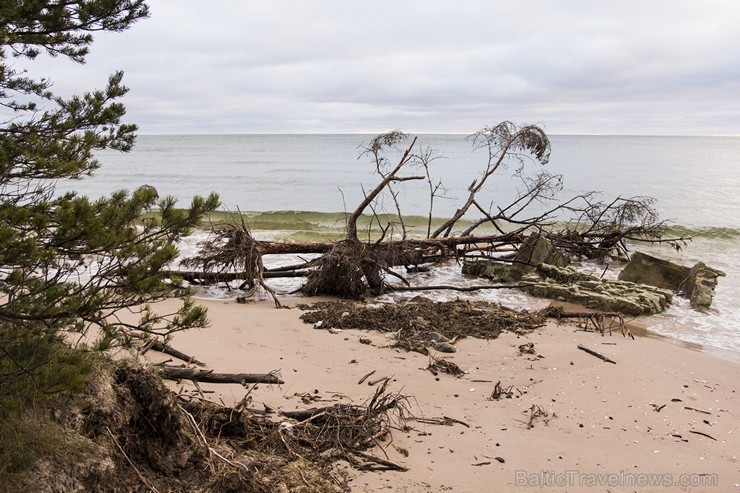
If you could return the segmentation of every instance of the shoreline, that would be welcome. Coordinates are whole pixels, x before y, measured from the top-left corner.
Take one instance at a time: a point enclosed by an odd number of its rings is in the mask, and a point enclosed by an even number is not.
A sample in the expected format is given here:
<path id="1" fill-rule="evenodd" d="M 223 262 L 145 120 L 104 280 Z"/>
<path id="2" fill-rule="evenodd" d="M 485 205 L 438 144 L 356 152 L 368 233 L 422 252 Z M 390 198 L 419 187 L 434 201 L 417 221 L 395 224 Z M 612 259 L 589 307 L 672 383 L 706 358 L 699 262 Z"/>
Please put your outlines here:
<path id="1" fill-rule="evenodd" d="M 740 491 L 737 439 L 740 426 L 740 385 L 737 381 L 738 364 L 707 351 L 691 350 L 661 338 L 640 336 L 633 340 L 617 333 L 605 336 L 552 322 L 524 336 L 504 332 L 497 340 L 461 339 L 456 344 L 457 354 L 435 356 L 451 360 L 468 373 L 459 378 L 427 372 L 428 356 L 389 348 L 385 334 L 350 329 L 336 335 L 301 322 L 298 308 L 276 309 L 268 302 L 246 303 L 198 300 L 209 309 L 211 328 L 176 334 L 171 344 L 221 372 L 266 372 L 280 369 L 285 384 L 278 386 L 259 385 L 251 394 L 251 407 L 290 410 L 342 403 L 364 403 L 376 388 L 357 381 L 370 371 L 392 378 L 389 390 L 409 396 L 410 413 L 418 417 L 455 419 L 450 426 L 409 421 L 382 444 L 384 452 L 373 451 L 409 468 L 409 472 L 350 472 L 352 491 L 382 491 L 419 492 L 448 490 L 457 492 L 498 491 L 636 491 L 628 482 L 658 474 L 670 478 L 675 489 L 660 486 L 636 488 L 640 491 L 677 491 L 681 480 L 703 482 L 680 491 Z M 204 391 L 213 391 L 209 399 L 233 404 L 245 396 L 243 386 L 199 384 Z M 611 357 L 617 364 L 608 364 L 577 348 L 579 343 Z M 503 388 L 512 387 L 511 399 L 489 399 L 498 381 Z M 613 474 L 615 484 L 600 485 L 586 484 L 597 474 Z M 519 354 L 518 345 L 532 342 L 537 355 Z M 146 357 L 155 363 L 168 358 L 150 351 Z M 532 420 L 532 408 L 544 412 Z M 361 336 L 371 343 L 360 343 Z"/>
<path id="2" fill-rule="evenodd" d="M 711 354 L 723 359 L 740 364 L 740 351 L 737 351 L 708 344 L 695 342 L 682 339 L 674 335 L 664 334 L 651 329 L 645 325 L 646 321 L 650 316 L 644 316 L 637 319 L 626 322 L 626 325 L 635 336 L 647 337 L 666 342 L 687 349 Z M 301 295 L 280 294 L 281 301 L 291 306 L 305 302 L 301 300 L 311 299 Z M 551 301 L 549 305 L 556 305 L 563 306 L 567 309 L 582 311 L 593 311 L 589 309 L 570 303 L 559 301 Z M 223 299 L 195 295 L 194 299 L 199 302 L 232 302 L 233 298 Z M 257 303 L 269 302 L 266 297 L 253 301 Z"/>
<path id="3" fill-rule="evenodd" d="M 740 352 L 728 349 L 690 341 L 684 340 L 672 335 L 663 334 L 653 330 L 646 326 L 647 320 L 652 316 L 644 316 L 624 323 L 630 332 L 637 337 L 645 337 L 665 342 L 690 350 L 709 354 L 728 361 L 740 364 Z M 563 306 L 566 310 L 583 311 L 589 312 L 594 310 L 582 307 L 578 305 L 570 303 L 558 301 L 553 301 L 549 306 Z"/>

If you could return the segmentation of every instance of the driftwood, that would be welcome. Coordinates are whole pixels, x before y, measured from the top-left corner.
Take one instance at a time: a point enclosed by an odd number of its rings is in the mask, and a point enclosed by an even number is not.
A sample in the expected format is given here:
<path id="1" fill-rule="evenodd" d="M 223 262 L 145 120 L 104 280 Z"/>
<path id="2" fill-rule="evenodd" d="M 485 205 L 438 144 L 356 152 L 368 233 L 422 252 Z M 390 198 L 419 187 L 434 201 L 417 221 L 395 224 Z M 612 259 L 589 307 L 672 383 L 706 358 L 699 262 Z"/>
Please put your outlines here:
<path id="1" fill-rule="evenodd" d="M 186 354 L 156 339 L 149 339 L 145 348 L 142 352 L 142 354 L 151 349 L 172 356 L 188 363 L 194 364 L 198 366 L 206 366 L 206 364 L 196 359 L 192 356 Z"/>
<path id="2" fill-rule="evenodd" d="M 405 467 L 388 460 L 377 457 L 361 451 L 354 451 L 353 454 L 368 461 L 367 463 L 362 463 L 354 462 L 353 465 L 356 469 L 364 471 L 373 471 L 388 470 L 404 472 L 409 470 Z"/>
<path id="3" fill-rule="evenodd" d="M 711 413 L 707 411 L 702 410 L 687 406 L 685 406 L 684 409 L 689 410 L 690 410 L 704 414 L 706 414 L 710 415 Z"/>
<path id="4" fill-rule="evenodd" d="M 178 277 L 194 284 L 205 283 L 229 282 L 229 281 L 249 279 L 251 274 L 247 272 L 223 272 L 167 270 L 162 273 L 167 276 Z M 263 278 L 281 278 L 304 277 L 308 275 L 308 271 L 304 269 L 295 269 L 297 270 L 277 271 L 267 271 L 263 272 Z"/>
<path id="5" fill-rule="evenodd" d="M 359 379 L 358 384 L 358 385 L 361 384 L 376 372 L 376 370 L 373 370 L 371 371 L 363 376 L 363 377 Z"/>
<path id="6" fill-rule="evenodd" d="M 599 353 L 584 346 L 579 344 L 577 347 L 581 350 L 582 350 L 604 361 L 609 363 L 616 364 L 616 362 L 605 356 Z"/>
<path id="7" fill-rule="evenodd" d="M 718 440 L 714 437 L 708 434 L 698 431 L 693 430 L 689 430 L 690 433 L 697 434 L 711 439 L 715 441 L 717 441 Z"/>
<path id="8" fill-rule="evenodd" d="M 190 368 L 172 367 L 166 366 L 157 368 L 162 377 L 171 380 L 189 380 L 208 383 L 233 383 L 243 385 L 249 383 L 280 384 L 284 383 L 275 372 L 264 374 L 232 373 L 216 373 L 211 370 L 202 370 Z"/>

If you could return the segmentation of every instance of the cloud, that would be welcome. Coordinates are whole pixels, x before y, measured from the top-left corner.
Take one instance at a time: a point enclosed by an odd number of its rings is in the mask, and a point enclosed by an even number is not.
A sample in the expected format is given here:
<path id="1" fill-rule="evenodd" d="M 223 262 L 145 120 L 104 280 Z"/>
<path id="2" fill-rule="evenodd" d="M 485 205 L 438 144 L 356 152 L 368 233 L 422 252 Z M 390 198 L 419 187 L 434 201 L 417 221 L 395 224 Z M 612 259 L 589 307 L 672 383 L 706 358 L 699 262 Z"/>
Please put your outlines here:
<path id="1" fill-rule="evenodd" d="M 126 100 L 130 117 L 146 133 L 332 132 L 373 132 L 402 127 L 413 132 L 470 132 L 483 125 L 503 120 L 543 123 L 553 133 L 740 134 L 740 111 L 734 106 L 740 83 L 740 4 L 733 0 L 688 1 L 668 0 L 610 2 L 523 0 L 519 2 L 461 0 L 457 2 L 434 0 L 351 2 L 334 0 L 232 1 L 157 0 L 151 4 L 152 16 L 122 34 L 99 35 L 86 67 L 60 68 L 58 60 L 49 69 L 60 91 L 79 91 L 81 80 L 99 86 L 114 69 L 123 69 L 131 91 Z"/>

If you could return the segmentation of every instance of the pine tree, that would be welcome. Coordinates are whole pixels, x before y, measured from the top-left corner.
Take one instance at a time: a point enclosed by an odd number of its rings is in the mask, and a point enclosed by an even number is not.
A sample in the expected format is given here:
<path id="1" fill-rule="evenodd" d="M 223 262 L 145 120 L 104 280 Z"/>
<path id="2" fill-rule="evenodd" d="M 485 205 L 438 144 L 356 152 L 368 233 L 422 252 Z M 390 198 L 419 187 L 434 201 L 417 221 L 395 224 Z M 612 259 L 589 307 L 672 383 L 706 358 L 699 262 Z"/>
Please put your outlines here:
<path id="1" fill-rule="evenodd" d="M 120 72 L 110 76 L 106 88 L 66 99 L 53 94 L 50 78 L 35 79 L 15 67 L 17 60 L 33 60 L 40 56 L 62 57 L 83 64 L 96 31 L 122 31 L 149 14 L 144 0 L 4 0 L 0 6 L 0 414 L 25 405 L 29 399 L 77 388 L 84 382 L 86 352 L 129 343 L 134 334 L 165 336 L 173 332 L 207 324 L 205 310 L 186 297 L 177 312 L 159 316 L 148 305 L 173 295 L 173 286 L 166 283 L 160 270 L 177 257 L 176 243 L 196 225 L 203 214 L 218 207 L 218 196 L 196 197 L 188 210 L 176 209 L 173 197 L 159 198 L 156 189 L 144 186 L 132 192 L 121 191 L 99 200 L 55 191 L 56 180 L 87 176 L 100 166 L 93 153 L 101 149 L 131 150 L 137 126 L 123 123 L 125 108 L 120 101 L 127 91 Z M 137 313 L 136 319 L 118 317 L 123 311 Z M 143 220 L 145 213 L 158 208 L 160 213 Z M 84 345 L 79 341 L 95 341 Z"/>

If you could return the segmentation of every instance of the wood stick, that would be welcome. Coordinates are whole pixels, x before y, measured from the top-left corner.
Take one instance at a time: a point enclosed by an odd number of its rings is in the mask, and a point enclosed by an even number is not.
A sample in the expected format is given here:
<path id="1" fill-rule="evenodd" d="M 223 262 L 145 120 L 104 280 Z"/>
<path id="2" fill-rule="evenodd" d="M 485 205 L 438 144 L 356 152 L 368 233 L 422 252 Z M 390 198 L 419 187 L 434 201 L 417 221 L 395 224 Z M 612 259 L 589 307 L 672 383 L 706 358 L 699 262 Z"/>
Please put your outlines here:
<path id="1" fill-rule="evenodd" d="M 250 279 L 254 277 L 254 273 L 242 272 L 217 272 L 166 270 L 168 271 L 162 271 L 163 275 L 178 277 L 192 283 L 203 282 L 225 282 L 244 279 Z M 276 271 L 272 272 L 266 271 L 262 273 L 264 278 L 302 277 L 308 276 L 308 270 L 302 270 Z"/>
<path id="2" fill-rule="evenodd" d="M 358 450 L 354 450 L 352 453 L 369 461 L 374 462 L 385 467 L 386 469 L 391 470 L 403 472 L 408 471 L 408 468 L 397 464 L 388 460 L 382 459 Z M 361 470 L 364 468 L 360 465 L 359 469 Z"/>
<path id="3" fill-rule="evenodd" d="M 693 430 L 689 430 L 689 432 L 703 436 L 711 439 L 715 441 L 717 441 L 717 439 L 713 437 L 712 436 L 702 432 Z"/>
<path id="4" fill-rule="evenodd" d="M 470 425 L 460 420 L 446 416 L 443 416 L 444 419 L 454 423 L 460 424 L 468 428 L 470 428 Z"/>
<path id="5" fill-rule="evenodd" d="M 154 339 L 149 339 L 148 343 L 147 341 L 148 348 L 174 357 L 186 362 L 194 364 L 198 366 L 206 366 L 206 364 L 196 359 L 192 356 L 186 354 L 158 340 Z"/>
<path id="6" fill-rule="evenodd" d="M 189 380 L 210 383 L 234 383 L 238 384 L 253 383 L 278 384 L 284 384 L 283 380 L 273 373 L 263 374 L 233 373 L 216 373 L 211 370 L 202 370 L 190 368 L 162 367 L 158 369 L 162 377 L 171 380 Z"/>
<path id="7" fill-rule="evenodd" d="M 577 347 L 582 350 L 606 362 L 613 363 L 611 364 L 616 364 L 616 362 L 605 356 L 584 346 L 579 344 Z"/>
<path id="8" fill-rule="evenodd" d="M 337 407 L 333 405 L 332 406 L 328 406 L 317 408 L 316 407 L 302 410 L 286 411 L 281 411 L 280 414 L 284 416 L 295 420 L 301 422 L 308 420 L 314 417 L 334 410 Z"/>
<path id="9" fill-rule="evenodd" d="M 684 409 L 690 410 L 705 414 L 709 415 L 712 413 L 707 411 L 702 410 L 687 406 L 685 406 Z"/>
<path id="10" fill-rule="evenodd" d="M 358 382 L 358 384 L 361 384 L 368 378 L 376 372 L 376 370 L 372 370 L 361 378 Z"/>

